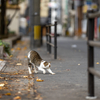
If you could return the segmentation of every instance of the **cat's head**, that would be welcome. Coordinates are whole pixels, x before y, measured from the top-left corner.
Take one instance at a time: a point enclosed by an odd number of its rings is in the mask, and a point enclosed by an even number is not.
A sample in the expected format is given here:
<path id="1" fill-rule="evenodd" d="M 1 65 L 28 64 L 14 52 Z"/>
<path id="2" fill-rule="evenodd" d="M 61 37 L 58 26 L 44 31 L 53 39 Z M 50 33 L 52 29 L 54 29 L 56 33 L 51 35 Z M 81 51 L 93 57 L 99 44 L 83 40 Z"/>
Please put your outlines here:
<path id="1" fill-rule="evenodd" d="M 50 68 L 51 66 L 51 64 L 49 62 L 45 61 L 43 63 L 43 67 L 46 68 Z"/>

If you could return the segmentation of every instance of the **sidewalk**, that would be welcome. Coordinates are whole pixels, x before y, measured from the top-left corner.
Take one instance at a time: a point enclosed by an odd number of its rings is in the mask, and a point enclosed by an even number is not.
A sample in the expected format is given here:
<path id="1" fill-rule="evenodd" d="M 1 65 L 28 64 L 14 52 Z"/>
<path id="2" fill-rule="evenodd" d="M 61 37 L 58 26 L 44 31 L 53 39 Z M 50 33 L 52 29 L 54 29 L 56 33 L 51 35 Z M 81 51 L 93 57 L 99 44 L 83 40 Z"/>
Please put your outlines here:
<path id="1" fill-rule="evenodd" d="M 30 51 L 29 46 L 29 38 L 23 38 L 22 41 L 19 41 L 16 46 L 12 49 L 13 57 L 8 58 L 10 59 L 6 59 L 7 61 L 7 68 L 1 73 L 0 78 L 0 84 L 4 84 L 4 86 L 0 87 L 0 99 L 3 100 L 49 100 L 85 100 L 85 98 L 87 95 L 87 50 L 86 41 L 84 40 L 75 40 L 71 38 L 62 37 L 58 37 L 58 46 L 57 53 L 58 51 L 58 56 L 57 60 L 54 60 L 53 53 L 53 48 L 52 50 L 52 54 L 48 54 L 46 50 L 45 38 L 44 41 L 44 45 L 40 48 L 34 48 L 40 55 L 43 59 L 49 62 L 51 62 L 51 67 L 52 71 L 56 73 L 55 75 L 52 75 L 47 72 L 44 76 L 41 71 L 37 74 L 35 74 L 34 73 L 33 78 L 28 75 L 27 62 L 27 53 Z M 98 98 L 95 100 L 100 100 L 100 95 L 99 97 L 100 90 L 100 84 L 99 80 L 96 80 L 96 95 Z M 40 78 L 45 81 L 42 82 L 37 82 L 36 79 L 39 78 Z M 98 55 L 97 55 L 96 55 L 99 60 L 100 58 Z M 97 61 L 97 60 L 98 59 L 94 60 Z"/>
<path id="2" fill-rule="evenodd" d="M 7 61 L 6 66 L 7 66 L 5 70 L 2 72 L 0 72 L 0 86 L 1 84 L 0 89 L 0 100 L 33 100 L 33 99 L 35 95 L 34 94 L 35 89 L 34 91 L 34 78 L 35 77 L 31 78 L 28 76 L 27 63 L 27 53 L 30 49 L 29 48 L 29 38 L 28 40 L 20 41 L 14 46 L 15 47 L 11 49 L 12 53 L 13 56 L 5 59 Z"/>
<path id="3" fill-rule="evenodd" d="M 48 54 L 46 50 L 46 44 L 43 45 L 43 47 L 37 50 L 40 54 L 43 59 L 48 61 L 51 62 L 51 69 L 57 74 L 53 75 L 52 75 L 48 73 L 44 75 L 41 72 L 37 74 L 33 74 L 36 75 L 34 76 L 40 78 L 45 81 L 43 82 L 38 82 L 34 81 L 36 86 L 37 86 L 37 90 L 41 95 L 43 99 L 44 100 L 86 100 L 86 96 L 88 95 L 87 80 L 87 43 L 86 41 L 81 39 L 75 40 L 73 38 L 63 37 L 59 37 L 57 38 L 58 42 L 58 49 L 57 47 L 58 56 L 57 60 L 54 60 L 53 53 L 53 48 L 52 50 L 52 54 Z M 98 98 L 95 100 L 100 100 L 100 95 L 99 97 L 100 89 L 100 81 L 99 79 L 95 79 L 96 83 L 95 89 L 96 93 L 95 93 Z M 100 65 L 97 65 L 96 63 L 100 58 L 100 57 L 98 54 L 100 51 L 98 50 L 94 51 L 97 52 L 97 55 L 95 55 L 95 62 L 97 68 L 98 66 L 98 70 L 100 70 Z"/>

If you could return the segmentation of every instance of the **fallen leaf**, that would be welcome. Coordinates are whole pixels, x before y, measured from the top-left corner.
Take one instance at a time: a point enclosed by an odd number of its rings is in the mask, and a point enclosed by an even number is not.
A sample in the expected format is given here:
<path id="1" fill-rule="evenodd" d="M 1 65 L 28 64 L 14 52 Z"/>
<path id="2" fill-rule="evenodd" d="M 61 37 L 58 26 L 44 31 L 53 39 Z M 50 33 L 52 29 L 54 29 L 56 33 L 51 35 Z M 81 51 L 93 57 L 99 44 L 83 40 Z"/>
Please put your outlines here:
<path id="1" fill-rule="evenodd" d="M 0 100 L 2 97 L 2 95 L 0 95 Z"/>
<path id="2" fill-rule="evenodd" d="M 21 81 L 17 79 L 16 82 L 17 82 Z"/>
<path id="3" fill-rule="evenodd" d="M 24 47 L 23 50 L 26 50 L 27 48 L 28 47 Z"/>
<path id="4" fill-rule="evenodd" d="M 15 98 L 14 96 L 14 100 L 18 100 L 22 98 L 20 96 L 16 96 Z"/>
<path id="5" fill-rule="evenodd" d="M 13 55 L 10 55 L 10 57 L 13 57 Z"/>
<path id="6" fill-rule="evenodd" d="M 40 95 L 39 93 L 35 98 L 37 100 L 43 100 L 43 99 Z"/>
<path id="7" fill-rule="evenodd" d="M 39 82 L 43 82 L 45 80 L 38 79 L 37 77 L 36 81 Z"/>
<path id="8" fill-rule="evenodd" d="M 23 65 L 21 63 L 17 63 L 16 65 Z"/>
<path id="9" fill-rule="evenodd" d="M 0 85 L 0 90 L 2 90 L 3 89 Z"/>
<path id="10" fill-rule="evenodd" d="M 0 59 L 0 61 L 5 61 L 2 59 Z"/>
<path id="11" fill-rule="evenodd" d="M 11 94 L 12 93 L 7 93 L 4 95 L 10 96 Z"/>
<path id="12" fill-rule="evenodd" d="M 23 76 L 23 78 L 28 78 L 28 76 Z"/>
<path id="13" fill-rule="evenodd" d="M 27 58 L 27 56 L 24 57 Z"/>
<path id="14" fill-rule="evenodd" d="M 22 91 L 18 91 L 19 95 L 21 92 Z"/>
<path id="15" fill-rule="evenodd" d="M 6 84 L 2 83 L 1 82 L 0 87 L 2 87 Z"/>
<path id="16" fill-rule="evenodd" d="M 11 64 L 15 64 L 13 63 L 8 63 Z"/>
<path id="17" fill-rule="evenodd" d="M 0 79 L 4 79 L 4 77 L 0 77 Z"/>
<path id="18" fill-rule="evenodd" d="M 14 51 L 13 47 L 11 50 L 12 51 Z"/>
<path id="19" fill-rule="evenodd" d="M 98 64 L 99 64 L 99 62 L 95 63 Z"/>
<path id="20" fill-rule="evenodd" d="M 13 75 L 18 75 L 18 73 L 14 73 Z"/>
<path id="21" fill-rule="evenodd" d="M 16 47 L 16 50 L 20 50 L 22 49 L 18 47 L 17 49 Z"/>

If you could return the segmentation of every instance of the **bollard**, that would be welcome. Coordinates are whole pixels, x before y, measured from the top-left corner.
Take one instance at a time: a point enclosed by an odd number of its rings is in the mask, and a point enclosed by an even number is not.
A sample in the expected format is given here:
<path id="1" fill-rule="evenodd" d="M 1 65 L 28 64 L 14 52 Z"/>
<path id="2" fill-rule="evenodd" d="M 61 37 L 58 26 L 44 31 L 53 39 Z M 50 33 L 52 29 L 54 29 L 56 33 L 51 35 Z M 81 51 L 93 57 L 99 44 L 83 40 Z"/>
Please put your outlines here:
<path id="1" fill-rule="evenodd" d="M 40 47 L 41 45 L 41 26 L 37 25 L 35 25 L 34 28 L 34 47 Z"/>

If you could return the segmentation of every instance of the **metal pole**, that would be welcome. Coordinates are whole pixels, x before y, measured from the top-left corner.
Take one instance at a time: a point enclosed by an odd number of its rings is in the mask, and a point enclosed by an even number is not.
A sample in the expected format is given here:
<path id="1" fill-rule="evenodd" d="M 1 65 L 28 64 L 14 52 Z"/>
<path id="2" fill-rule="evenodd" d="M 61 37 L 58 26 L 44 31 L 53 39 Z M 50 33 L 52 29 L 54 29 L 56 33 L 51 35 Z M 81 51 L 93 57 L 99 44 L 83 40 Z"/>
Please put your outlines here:
<path id="1" fill-rule="evenodd" d="M 33 14 L 34 10 L 33 5 L 33 0 L 29 0 L 29 11 L 30 23 L 31 32 L 30 33 L 30 48 L 33 49 L 34 47 L 34 19 Z"/>
<path id="2" fill-rule="evenodd" d="M 46 38 L 47 48 L 47 52 L 48 50 L 48 42 L 47 44 L 48 40 L 48 35 L 46 34 Z M 49 33 L 48 32 L 48 27 L 46 27 L 46 33 Z"/>
<path id="3" fill-rule="evenodd" d="M 30 36 L 31 40 L 31 47 L 33 50 L 33 47 L 40 47 L 41 45 L 41 32 L 40 19 L 40 0 L 30 0 L 30 5 L 29 9 L 30 21 L 31 32 Z"/>
<path id="4" fill-rule="evenodd" d="M 94 97 L 95 93 L 94 92 L 94 75 L 92 74 L 88 71 L 88 96 L 90 97 Z M 88 44 L 88 68 L 94 68 L 94 47 L 93 47 Z M 90 18 L 92 19 L 88 18 L 88 40 L 93 40 L 94 38 L 94 18 Z"/>
<path id="5" fill-rule="evenodd" d="M 41 26 L 41 45 L 43 45 L 43 30 L 44 26 Z"/>
<path id="6" fill-rule="evenodd" d="M 49 45 L 49 52 L 51 55 L 51 45 Z M 51 26 L 49 26 L 49 34 L 52 34 L 51 33 Z M 49 35 L 49 43 L 51 43 L 51 36 Z"/>
<path id="7" fill-rule="evenodd" d="M 54 30 L 54 59 L 57 59 L 57 22 L 55 22 L 55 26 L 53 27 L 55 27 Z"/>

